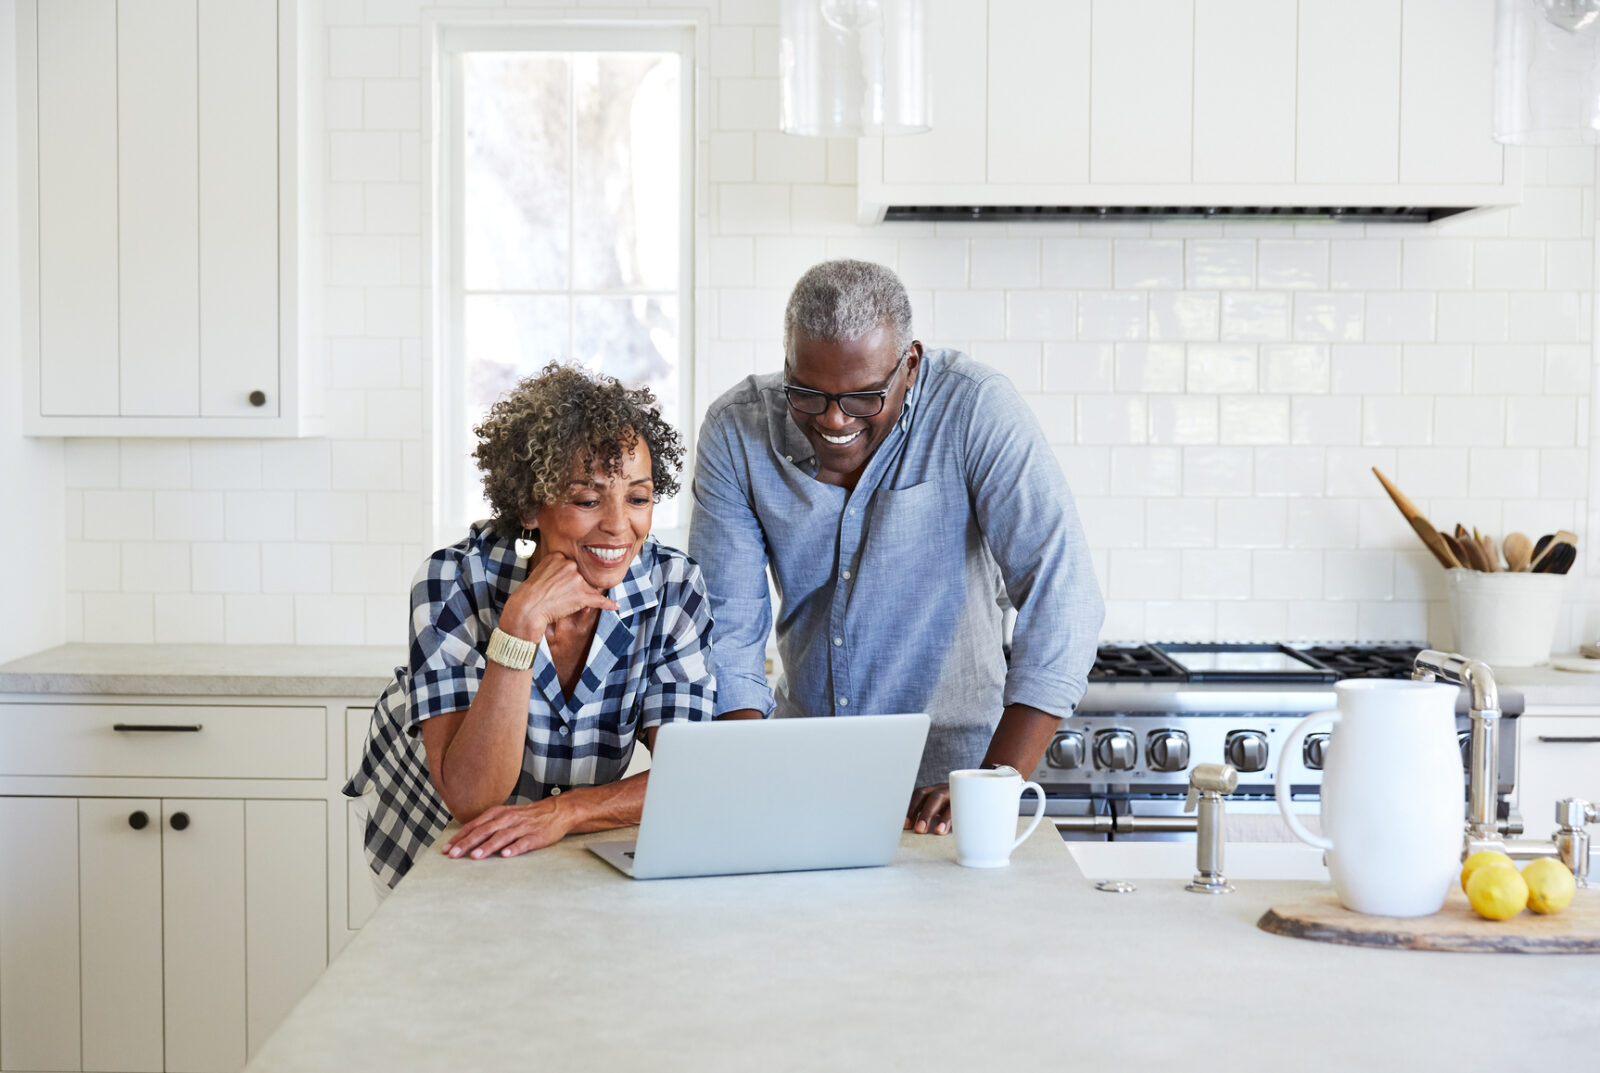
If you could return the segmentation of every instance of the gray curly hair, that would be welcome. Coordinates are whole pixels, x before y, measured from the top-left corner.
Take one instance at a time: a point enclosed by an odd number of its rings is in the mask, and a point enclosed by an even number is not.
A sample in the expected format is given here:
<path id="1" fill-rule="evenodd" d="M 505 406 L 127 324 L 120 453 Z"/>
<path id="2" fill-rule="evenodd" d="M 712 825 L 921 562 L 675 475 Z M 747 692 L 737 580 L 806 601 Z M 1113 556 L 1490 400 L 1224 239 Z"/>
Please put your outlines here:
<path id="1" fill-rule="evenodd" d="M 881 327 L 888 326 L 893 333 L 897 356 L 903 356 L 913 341 L 911 305 L 903 284 L 891 269 L 875 263 L 849 259 L 840 259 L 820 263 L 807 270 L 795 285 L 785 310 L 784 339 L 786 360 L 792 356 L 796 335 L 827 341 L 854 341 Z"/>

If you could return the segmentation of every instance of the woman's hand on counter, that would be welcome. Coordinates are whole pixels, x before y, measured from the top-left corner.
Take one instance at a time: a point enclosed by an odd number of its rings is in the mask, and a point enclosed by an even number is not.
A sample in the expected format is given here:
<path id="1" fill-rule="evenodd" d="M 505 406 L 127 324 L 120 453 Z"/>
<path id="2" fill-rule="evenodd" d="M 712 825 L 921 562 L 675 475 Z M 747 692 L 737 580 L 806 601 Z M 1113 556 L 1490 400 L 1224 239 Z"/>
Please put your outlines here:
<path id="1" fill-rule="evenodd" d="M 537 642 L 552 623 L 588 608 L 618 610 L 617 604 L 583 578 L 573 560 L 557 552 L 551 552 L 545 556 L 508 598 L 498 626 L 513 637 Z"/>
<path id="2" fill-rule="evenodd" d="M 559 798 L 548 798 L 527 804 L 493 806 L 467 823 L 447 841 L 441 852 L 452 858 L 467 856 L 476 859 L 495 855 L 512 857 L 553 844 L 568 834 L 572 826 Z"/>

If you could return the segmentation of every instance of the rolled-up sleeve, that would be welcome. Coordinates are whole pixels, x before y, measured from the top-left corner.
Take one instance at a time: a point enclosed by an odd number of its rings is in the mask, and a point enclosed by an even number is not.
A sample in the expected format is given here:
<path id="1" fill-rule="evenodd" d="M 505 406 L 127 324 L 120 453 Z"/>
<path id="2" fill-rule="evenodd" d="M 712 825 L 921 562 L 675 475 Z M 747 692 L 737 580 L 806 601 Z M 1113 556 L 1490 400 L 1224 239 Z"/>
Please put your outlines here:
<path id="1" fill-rule="evenodd" d="M 692 484 L 693 508 L 689 537 L 689 553 L 703 569 L 715 625 L 712 656 L 717 682 L 715 714 L 751 708 L 770 716 L 776 705 L 765 675 L 765 651 L 773 620 L 768 586 L 766 542 L 748 494 L 740 478 L 729 408 L 709 414 L 700 435 Z"/>
<path id="2" fill-rule="evenodd" d="M 984 380 L 972 395 L 972 411 L 966 425 L 963 462 L 978 523 L 1000 569 L 1009 599 L 1017 613 L 1004 692 L 1004 704 L 1023 704 L 1061 717 L 1070 714 L 1085 692 L 1104 617 L 1104 605 L 1081 524 L 1068 485 L 1033 413 L 1007 379 L 997 374 Z"/>
<path id="3" fill-rule="evenodd" d="M 713 628 L 713 618 L 702 572 L 691 564 L 685 580 L 674 588 L 669 604 L 661 615 L 660 626 L 663 636 L 659 657 L 650 668 L 642 693 L 640 731 L 674 721 L 705 721 L 714 718 L 717 693 L 717 682 L 710 659 Z"/>
<path id="4" fill-rule="evenodd" d="M 410 687 L 405 724 L 407 731 L 415 736 L 422 722 L 437 715 L 469 709 L 484 675 L 487 634 L 455 559 L 440 552 L 425 562 L 415 578 L 411 592 Z"/>

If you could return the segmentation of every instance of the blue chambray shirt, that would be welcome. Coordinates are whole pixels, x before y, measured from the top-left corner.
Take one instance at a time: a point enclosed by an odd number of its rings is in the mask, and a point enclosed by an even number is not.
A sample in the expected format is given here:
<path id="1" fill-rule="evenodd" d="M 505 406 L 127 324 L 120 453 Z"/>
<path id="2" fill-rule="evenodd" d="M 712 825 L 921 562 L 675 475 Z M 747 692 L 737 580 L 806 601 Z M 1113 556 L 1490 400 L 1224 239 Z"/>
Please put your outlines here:
<path id="1" fill-rule="evenodd" d="M 783 717 L 928 711 L 933 720 L 918 785 L 944 781 L 951 770 L 980 764 L 1005 705 L 1019 703 L 1064 717 L 1084 694 L 1105 611 L 1071 493 L 1033 413 L 1004 375 L 953 350 L 928 350 L 897 425 L 872 456 L 854 492 L 819 482 L 813 449 L 791 418 L 779 373 L 748 377 L 711 405 L 701 432 L 694 475 L 689 551 L 705 572 L 715 623 L 713 654 L 718 680 L 717 714 L 748 707 Z M 780 599 L 775 630 L 785 674 L 773 692 L 763 674 L 766 641 L 774 623 L 767 578 L 769 567 Z M 1001 607 L 1006 599 L 1017 611 L 1009 668 L 1002 652 Z"/>

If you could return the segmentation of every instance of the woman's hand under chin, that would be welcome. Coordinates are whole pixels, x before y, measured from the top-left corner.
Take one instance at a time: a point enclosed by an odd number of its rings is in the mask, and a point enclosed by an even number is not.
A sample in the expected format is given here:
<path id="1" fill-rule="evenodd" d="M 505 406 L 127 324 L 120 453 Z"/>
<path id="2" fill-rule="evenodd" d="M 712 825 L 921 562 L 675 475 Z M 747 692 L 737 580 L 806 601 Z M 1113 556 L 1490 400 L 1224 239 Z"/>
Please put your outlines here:
<path id="1" fill-rule="evenodd" d="M 552 551 L 545 554 L 507 600 L 498 626 L 514 637 L 537 642 L 553 623 L 588 608 L 618 610 L 618 605 L 582 577 L 575 562 L 562 553 Z"/>
<path id="2" fill-rule="evenodd" d="M 553 844 L 568 834 L 572 825 L 561 806 L 559 798 L 553 797 L 527 804 L 493 806 L 467 823 L 446 842 L 441 852 L 452 858 L 468 857 L 478 859 L 494 856 L 512 857 Z"/>

